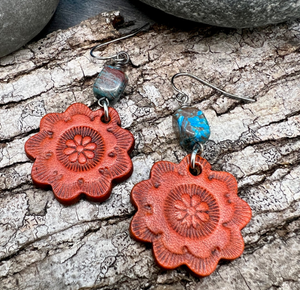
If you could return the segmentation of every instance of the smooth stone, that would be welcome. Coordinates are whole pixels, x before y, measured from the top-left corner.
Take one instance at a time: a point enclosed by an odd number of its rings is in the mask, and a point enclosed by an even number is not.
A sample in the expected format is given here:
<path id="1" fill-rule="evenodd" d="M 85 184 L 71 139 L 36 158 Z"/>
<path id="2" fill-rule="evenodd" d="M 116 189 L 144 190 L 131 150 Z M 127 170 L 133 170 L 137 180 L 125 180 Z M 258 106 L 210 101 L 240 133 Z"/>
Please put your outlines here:
<path id="1" fill-rule="evenodd" d="M 205 116 L 202 111 L 194 107 L 186 107 L 179 109 L 174 113 L 173 118 L 173 128 L 179 140 L 180 144 L 184 149 L 188 151 L 192 151 L 195 144 L 198 143 L 205 143 L 209 139 L 210 133 L 210 128 L 207 120 Z"/>
<path id="2" fill-rule="evenodd" d="M 110 105 L 114 105 L 120 98 L 123 93 L 128 82 L 128 78 L 121 68 L 114 67 L 109 65 L 104 67 L 98 75 L 94 83 L 93 90 L 94 94 L 97 99 L 107 98 Z"/>
<path id="3" fill-rule="evenodd" d="M 255 27 L 282 22 L 300 17 L 300 0 L 216 0 L 178 0 L 174 1 L 166 0 L 140 0 L 143 2 L 175 16 L 194 21 L 217 26 L 237 28 Z"/>
<path id="4" fill-rule="evenodd" d="M 38 34 L 45 26 L 49 21 L 53 15 L 60 0 L 1 0 L 0 3 L 0 57 L 4 56 L 16 50 L 28 42 Z"/>

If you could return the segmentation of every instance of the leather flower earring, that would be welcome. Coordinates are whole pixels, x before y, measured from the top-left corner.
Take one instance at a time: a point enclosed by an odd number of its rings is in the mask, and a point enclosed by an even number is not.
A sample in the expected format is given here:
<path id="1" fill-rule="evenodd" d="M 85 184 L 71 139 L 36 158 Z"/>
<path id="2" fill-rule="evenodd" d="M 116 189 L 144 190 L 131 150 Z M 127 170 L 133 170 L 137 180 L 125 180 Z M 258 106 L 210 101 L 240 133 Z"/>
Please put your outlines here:
<path id="1" fill-rule="evenodd" d="M 244 249 L 244 242 L 240 231 L 251 220 L 251 210 L 248 204 L 237 196 L 237 183 L 235 179 L 230 173 L 213 171 L 210 164 L 199 155 L 203 150 L 203 144 L 209 139 L 210 131 L 208 123 L 202 111 L 192 107 L 182 107 L 173 114 L 173 122 L 182 147 L 193 153 L 188 155 L 178 164 L 165 161 L 155 163 L 152 168 L 149 180 L 143 181 L 134 186 L 131 193 L 131 199 L 137 210 L 130 226 L 130 231 L 133 237 L 140 241 L 153 243 L 153 252 L 158 265 L 166 269 L 173 269 L 181 265 L 186 265 L 196 274 L 200 276 L 208 276 L 215 270 L 220 259 L 232 260 L 240 256 Z M 230 97 L 252 101 L 252 99 L 242 98 L 229 94 L 194 76 L 186 73 L 180 73 L 173 76 L 172 83 L 175 90 L 179 92 L 178 99 L 187 101 L 188 96 L 177 89 L 174 84 L 174 79 L 179 76 L 189 76 L 217 90 Z"/>
<path id="2" fill-rule="evenodd" d="M 103 201 L 109 197 L 112 189 L 112 182 L 119 182 L 125 180 L 131 175 L 133 168 L 129 154 L 134 147 L 134 138 L 130 132 L 120 127 L 120 119 L 117 111 L 110 107 L 109 104 L 116 104 L 123 92 L 127 83 L 127 77 L 121 68 L 130 61 L 127 52 L 120 52 L 114 56 L 102 57 L 94 55 L 94 51 L 100 47 L 108 44 L 134 35 L 146 26 L 143 27 L 128 35 L 112 41 L 95 46 L 90 52 L 91 56 L 103 60 L 112 60 L 112 64 L 105 66 L 99 74 L 94 84 L 93 91 L 102 109 L 92 111 L 86 105 L 79 103 L 72 104 L 65 112 L 48 114 L 43 117 L 40 124 L 40 132 L 31 137 L 25 144 L 25 151 L 29 158 L 35 160 L 32 169 L 32 180 L 40 187 L 51 186 L 55 196 L 61 203 L 68 204 L 76 203 L 82 194 L 92 201 Z"/>

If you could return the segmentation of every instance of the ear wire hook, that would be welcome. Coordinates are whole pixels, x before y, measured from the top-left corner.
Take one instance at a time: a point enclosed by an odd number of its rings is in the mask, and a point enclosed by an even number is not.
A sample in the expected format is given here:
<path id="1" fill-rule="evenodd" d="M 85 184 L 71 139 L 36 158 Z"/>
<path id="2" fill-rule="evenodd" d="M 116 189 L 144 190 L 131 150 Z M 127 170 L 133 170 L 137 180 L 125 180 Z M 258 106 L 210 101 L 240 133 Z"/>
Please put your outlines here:
<path id="1" fill-rule="evenodd" d="M 124 39 L 129 38 L 137 34 L 138 33 L 150 24 L 151 23 L 147 23 L 141 27 L 137 29 L 135 29 L 129 34 L 116 39 L 114 39 L 110 41 L 96 45 L 90 50 L 90 55 L 95 58 L 101 60 L 105 60 L 114 59 L 119 60 L 126 63 L 129 61 L 129 57 L 127 53 L 125 52 L 120 52 L 114 55 L 106 57 L 100 57 L 95 55 L 94 52 L 95 50 L 99 49 L 99 48 L 110 44 Z M 122 57 L 123 55 L 123 59 Z M 125 59 L 124 57 L 125 55 Z"/>
<path id="2" fill-rule="evenodd" d="M 224 95 L 234 99 L 242 100 L 250 102 L 255 102 L 256 100 L 250 98 L 244 97 L 239 96 L 231 94 L 222 90 L 215 86 L 191 74 L 187 73 L 178 73 L 172 76 L 171 82 L 174 89 L 174 90 L 178 92 L 178 96 L 177 99 L 182 102 L 184 101 L 185 103 L 188 99 L 188 96 L 177 88 L 174 83 L 175 78 L 179 77 L 180 76 L 187 76 L 192 78 L 209 87 L 216 90 Z"/>

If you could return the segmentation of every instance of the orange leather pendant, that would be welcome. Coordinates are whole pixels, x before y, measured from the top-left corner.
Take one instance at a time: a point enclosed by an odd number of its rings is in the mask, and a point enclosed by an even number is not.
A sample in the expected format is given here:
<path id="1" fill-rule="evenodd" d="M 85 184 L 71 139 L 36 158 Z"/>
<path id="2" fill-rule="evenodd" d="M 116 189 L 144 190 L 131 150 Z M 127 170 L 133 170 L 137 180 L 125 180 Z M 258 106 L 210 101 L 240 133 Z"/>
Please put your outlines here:
<path id="1" fill-rule="evenodd" d="M 109 107 L 109 112 L 110 120 L 107 124 L 102 121 L 104 113 L 102 109 L 93 111 L 83 104 L 79 103 L 75 103 L 68 108 L 64 113 L 53 113 L 45 115 L 42 119 L 40 125 L 40 132 L 31 137 L 25 144 L 25 151 L 29 158 L 35 160 L 32 170 L 32 178 L 35 183 L 40 186 L 51 186 L 56 197 L 59 201 L 65 204 L 70 204 L 75 202 L 79 199 L 81 194 L 86 195 L 87 198 L 96 201 L 103 201 L 108 198 L 111 192 L 113 181 L 122 181 L 128 178 L 131 174 L 133 169 L 131 160 L 128 153 L 133 149 L 134 141 L 133 135 L 128 131 L 120 127 L 120 119 L 118 113 L 113 109 Z"/>
<path id="2" fill-rule="evenodd" d="M 244 242 L 240 231 L 251 220 L 251 210 L 248 204 L 237 196 L 237 183 L 234 177 L 229 173 L 212 171 L 211 166 L 206 160 L 196 155 L 196 165 L 202 169 L 200 175 L 195 176 L 189 171 L 191 155 L 187 155 L 179 165 L 168 162 L 158 162 L 152 167 L 150 179 L 139 183 L 133 189 L 131 193 L 132 202 L 138 210 L 131 223 L 130 230 L 133 237 L 140 241 L 153 243 L 154 256 L 158 264 L 165 269 L 173 269 L 181 265 L 187 265 L 196 275 L 205 276 L 209 275 L 215 270 L 220 259 L 234 259 L 240 256 L 244 249 Z"/>

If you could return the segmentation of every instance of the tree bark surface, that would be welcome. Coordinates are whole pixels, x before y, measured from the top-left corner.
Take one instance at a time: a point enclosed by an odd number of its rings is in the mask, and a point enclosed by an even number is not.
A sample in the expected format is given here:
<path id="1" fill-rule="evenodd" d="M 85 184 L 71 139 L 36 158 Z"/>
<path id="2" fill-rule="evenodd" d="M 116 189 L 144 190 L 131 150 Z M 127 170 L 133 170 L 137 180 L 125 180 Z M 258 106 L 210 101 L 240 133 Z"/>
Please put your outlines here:
<path id="1" fill-rule="evenodd" d="M 105 61 L 93 61 L 88 53 L 92 46 L 120 35 L 113 26 L 121 19 L 118 12 L 102 14 L 68 30 L 55 32 L 36 43 L 32 43 L 15 53 L 0 60 L 0 289 L 117 289 L 196 290 L 200 289 L 213 290 L 253 290 L 300 290 L 300 154 L 300 83 L 300 21 L 252 30 L 236 30 L 216 28 L 203 25 L 189 25 L 181 29 L 156 24 L 146 32 L 105 48 L 102 55 L 110 55 L 122 50 L 129 53 L 132 63 L 126 69 L 130 81 L 124 95 L 115 106 L 120 115 L 123 127 L 131 131 L 137 141 L 132 155 L 134 171 L 130 179 L 115 186 L 109 199 L 101 204 L 82 200 L 73 206 L 63 206 L 54 197 L 52 191 L 34 187 L 30 175 L 32 163 L 25 155 L 24 142 L 38 131 L 41 118 L 47 113 L 62 112 L 72 103 L 81 102 L 93 109 L 98 108 L 92 92 L 92 84 Z M 212 165 L 212 169 L 231 172 L 238 180 L 239 196 L 249 203 L 253 213 L 252 220 L 243 231 L 246 248 L 243 255 L 235 261 L 221 263 L 211 276 L 197 279 L 186 267 L 165 271 L 156 266 L 150 246 L 133 240 L 129 234 L 129 224 L 135 211 L 130 201 L 130 192 L 134 184 L 149 178 L 150 169 L 155 162 L 165 160 L 177 163 L 187 154 L 180 147 L 172 128 L 172 115 L 179 106 L 169 79 L 177 72 L 188 72 L 205 79 L 226 91 L 256 99 L 256 103 L 244 103 L 220 95 L 213 90 L 187 78 L 176 79 L 176 85 L 189 95 L 192 105 L 203 110 L 211 126 L 211 136 L 205 147 L 204 156 Z"/>

